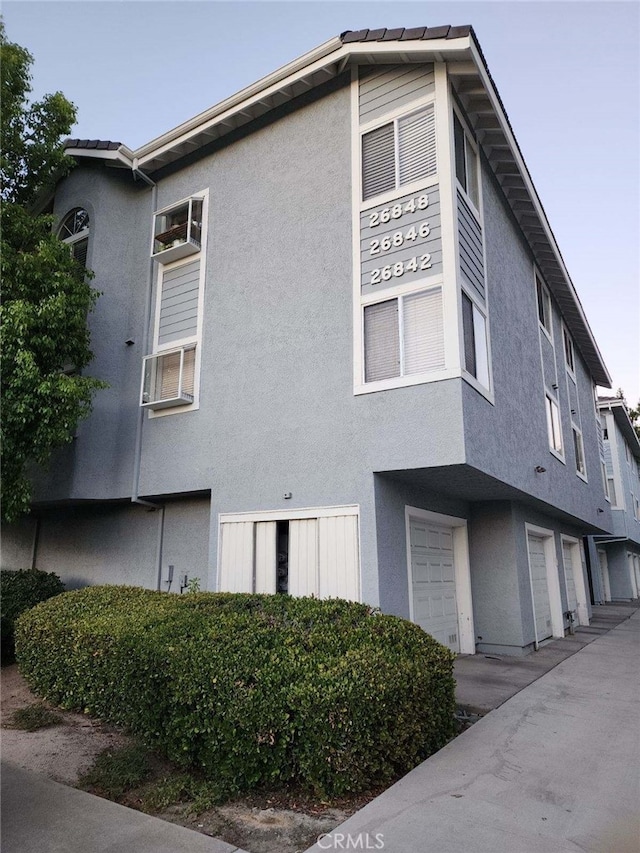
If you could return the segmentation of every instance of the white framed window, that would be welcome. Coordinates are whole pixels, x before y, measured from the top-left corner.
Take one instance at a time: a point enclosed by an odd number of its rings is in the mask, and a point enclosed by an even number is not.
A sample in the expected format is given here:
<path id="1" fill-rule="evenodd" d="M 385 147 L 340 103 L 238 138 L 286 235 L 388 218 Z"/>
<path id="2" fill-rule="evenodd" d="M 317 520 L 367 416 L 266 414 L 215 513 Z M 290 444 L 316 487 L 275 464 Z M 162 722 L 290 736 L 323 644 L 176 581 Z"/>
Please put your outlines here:
<path id="1" fill-rule="evenodd" d="M 414 112 L 397 118 L 363 134 L 361 141 L 362 183 L 362 197 L 364 201 L 374 197 L 437 174 L 435 107 L 432 103 Z"/>
<path id="2" fill-rule="evenodd" d="M 609 477 L 608 475 L 607 480 L 607 491 L 613 507 L 618 506 L 616 492 L 615 481 L 613 476 Z"/>
<path id="3" fill-rule="evenodd" d="M 575 353 L 573 341 L 570 334 L 563 324 L 563 338 L 565 361 L 566 369 L 575 380 Z"/>
<path id="4" fill-rule="evenodd" d="M 538 315 L 539 323 L 550 339 L 552 339 L 552 321 L 551 298 L 548 290 L 537 273 L 535 277 Z"/>
<path id="5" fill-rule="evenodd" d="M 454 139 L 455 169 L 457 181 L 477 211 L 479 210 L 479 172 L 477 148 L 470 135 L 463 125 L 455 111 L 453 115 Z"/>
<path id="6" fill-rule="evenodd" d="M 600 461 L 603 484 L 605 494 L 605 498 L 610 502 L 612 502 L 610 490 L 609 485 L 609 479 L 607 475 L 606 467 L 605 462 L 601 459 Z"/>
<path id="7" fill-rule="evenodd" d="M 152 256 L 165 264 L 196 253 L 201 250 L 203 215 L 203 197 L 192 197 L 154 213 L 154 223 Z"/>
<path id="8" fill-rule="evenodd" d="M 575 458 L 576 472 L 580 477 L 586 480 L 586 470 L 583 439 L 582 432 L 572 423 L 572 428 L 574 451 Z"/>
<path id="9" fill-rule="evenodd" d="M 141 398 L 140 406 L 156 410 L 194 403 L 195 367 L 195 342 L 173 350 L 165 351 L 144 357 Z"/>
<path id="10" fill-rule="evenodd" d="M 177 244 L 158 251 L 163 257 L 157 265 L 156 300 L 152 351 L 143 359 L 140 405 L 150 410 L 151 417 L 188 411 L 198 406 L 199 375 L 201 355 L 203 294 L 204 290 L 207 191 L 161 209 L 154 217 L 154 241 L 166 237 L 171 229 L 175 229 Z M 185 211 L 190 219 L 185 220 Z"/>
<path id="11" fill-rule="evenodd" d="M 474 300 L 462 289 L 462 318 L 464 369 L 488 389 L 490 388 L 490 377 L 488 353 L 487 328 L 486 317 Z"/>
<path id="12" fill-rule="evenodd" d="M 364 345 L 364 383 L 372 383 L 387 379 L 437 371 L 445 367 L 442 292 L 441 285 L 365 305 L 363 309 Z"/>
<path id="13" fill-rule="evenodd" d="M 58 233 L 59 238 L 65 243 L 69 245 L 73 257 L 84 267 L 86 268 L 89 237 L 89 213 L 83 208 L 73 208 L 64 218 L 60 226 Z"/>
<path id="14" fill-rule="evenodd" d="M 550 449 L 556 454 L 561 457 L 563 456 L 563 445 L 562 432 L 559 409 L 556 401 L 548 392 L 545 397 L 546 401 L 546 413 L 549 445 Z"/>

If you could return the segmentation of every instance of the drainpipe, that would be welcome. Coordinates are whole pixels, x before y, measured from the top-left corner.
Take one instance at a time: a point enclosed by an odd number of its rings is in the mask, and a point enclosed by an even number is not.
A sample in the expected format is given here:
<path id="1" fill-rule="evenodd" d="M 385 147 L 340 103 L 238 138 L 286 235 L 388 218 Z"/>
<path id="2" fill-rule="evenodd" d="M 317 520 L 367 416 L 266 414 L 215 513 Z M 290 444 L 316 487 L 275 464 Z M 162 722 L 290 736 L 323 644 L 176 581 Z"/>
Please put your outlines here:
<path id="1" fill-rule="evenodd" d="M 160 510 L 159 521 L 157 553 L 157 578 L 156 589 L 161 590 L 163 545 L 165 521 L 165 505 L 145 500 L 139 497 L 139 488 L 143 430 L 145 410 L 140 408 L 137 421 L 134 451 L 134 460 L 131 503 L 148 507 L 150 511 Z M 151 319 L 154 272 L 154 262 L 150 257 L 145 296 L 145 312 L 142 341 L 142 350 L 145 355 L 149 347 L 149 332 Z M 151 187 L 151 210 L 152 216 L 157 206 L 157 184 L 137 167 L 137 158 L 134 158 L 132 169 L 134 180 L 140 179 Z"/>
<path id="2" fill-rule="evenodd" d="M 32 550 L 31 569 L 33 570 L 36 569 L 37 555 L 40 533 L 41 520 L 38 515 L 35 519 L 34 535 L 33 539 Z"/>

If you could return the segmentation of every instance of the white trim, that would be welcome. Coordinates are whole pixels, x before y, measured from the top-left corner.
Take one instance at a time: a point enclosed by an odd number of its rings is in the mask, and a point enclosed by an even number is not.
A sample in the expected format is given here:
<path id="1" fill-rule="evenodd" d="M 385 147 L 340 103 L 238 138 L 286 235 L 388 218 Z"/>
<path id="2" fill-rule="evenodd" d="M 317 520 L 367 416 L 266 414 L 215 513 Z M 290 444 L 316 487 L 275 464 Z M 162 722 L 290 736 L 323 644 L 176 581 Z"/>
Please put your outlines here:
<path id="1" fill-rule="evenodd" d="M 358 66 L 354 64 L 352 68 L 351 93 L 351 172 L 352 238 L 353 350 L 353 382 L 354 388 L 362 386 L 364 377 L 364 351 L 363 310 L 362 306 L 361 287 L 360 208 L 362 194 L 361 139 L 359 132 L 359 77 Z"/>
<path id="2" fill-rule="evenodd" d="M 555 639 L 564 637 L 564 624 L 559 581 L 559 569 L 557 557 L 554 531 L 525 522 L 525 527 L 532 611 L 535 642 L 536 649 L 539 645 L 535 620 L 535 608 L 531 568 L 531 563 L 528 538 L 529 534 L 542 538 L 545 555 L 545 559 L 551 618 L 552 635 Z"/>
<path id="3" fill-rule="evenodd" d="M 611 381 L 598 346 L 588 322 L 581 303 L 570 277 L 544 210 L 536 191 L 503 107 L 501 103 L 493 82 L 489 75 L 478 47 L 471 40 L 469 48 L 477 73 L 481 80 L 487 96 L 491 103 L 494 112 L 500 124 L 501 129 L 506 138 L 513 156 L 547 240 L 562 274 L 573 301 L 573 305 L 579 313 L 580 320 L 594 349 L 594 354 L 599 361 L 605 375 Z"/>
<path id="4" fill-rule="evenodd" d="M 577 607 L 577 624 L 583 626 L 589 626 L 587 597 L 580 541 L 572 536 L 561 534 L 561 549 L 565 543 L 571 545 L 572 553 L 571 561 L 574 585 L 576 593 Z M 566 572 L 566 567 L 564 563 L 564 550 L 562 550 L 562 561 L 565 584 L 565 590 L 568 604 L 568 596 Z M 574 556 L 577 554 L 577 562 Z"/>
<path id="5" fill-rule="evenodd" d="M 226 513 L 218 513 L 219 524 L 249 521 L 253 522 L 266 521 L 275 521 L 354 515 L 359 515 L 360 508 L 359 504 L 313 507 L 291 510 L 269 510 Z"/>
<path id="6" fill-rule="evenodd" d="M 362 200 L 362 187 L 360 184 L 360 213 L 364 213 L 369 209 L 394 202 L 399 198 L 405 195 L 417 194 L 429 189 L 439 183 L 438 173 L 434 176 L 428 176 L 402 185 L 370 198 L 366 200 Z M 361 182 L 362 171 L 360 167 L 360 180 Z"/>
<path id="7" fill-rule="evenodd" d="M 412 100 L 395 107 L 384 114 L 359 125 L 360 135 L 360 139 L 365 134 L 396 121 L 396 120 L 420 111 L 424 107 L 429 105 L 436 100 L 435 89 L 434 92 L 418 95 Z M 393 131 L 395 136 L 396 154 L 398 137 L 397 130 Z M 398 161 L 396 157 L 396 165 L 398 165 Z M 358 122 L 359 120 L 359 109 L 358 111 Z"/>
<path id="8" fill-rule="evenodd" d="M 581 429 L 572 417 L 571 422 L 571 433 L 574 455 L 575 458 L 575 447 L 574 432 L 578 435 L 584 471 L 583 473 L 578 469 L 577 460 L 575 460 L 575 472 L 578 477 L 586 483 L 588 482 L 585 451 L 583 434 Z"/>
<path id="9" fill-rule="evenodd" d="M 596 548 L 599 562 L 601 580 L 602 580 L 604 602 L 609 602 L 613 599 L 611 598 L 610 579 L 608 561 L 608 557 L 606 549 L 600 549 Z M 604 566 L 603 564 L 602 557 L 604 557 Z"/>
<path id="10" fill-rule="evenodd" d="M 395 377 L 374 382 L 363 383 L 354 387 L 354 395 L 370 393 L 423 384 L 431 383 L 448 379 L 458 378 L 462 375 L 460 370 L 446 368 L 441 370 L 417 374 L 412 374 L 402 377 Z"/>
<path id="11" fill-rule="evenodd" d="M 453 139 L 451 125 L 451 99 L 447 66 L 442 62 L 436 62 L 434 66 L 436 101 L 436 141 L 438 153 L 438 167 L 440 202 L 443 290 L 443 310 L 445 367 L 461 376 L 463 364 L 459 344 L 461 323 L 456 276 L 458 249 L 458 231 L 456 225 L 456 215 L 457 207 L 455 185 L 453 149 Z"/>
<path id="12" fill-rule="evenodd" d="M 198 252 L 167 264 L 157 263 L 155 291 L 155 308 L 151 354 L 156 354 L 176 348 L 184 347 L 189 344 L 195 344 L 194 384 L 193 403 L 186 405 L 155 410 L 148 409 L 148 418 L 165 417 L 198 410 L 200 401 L 200 384 L 203 344 L 205 292 L 209 205 L 209 188 L 186 196 L 187 201 L 192 198 L 199 198 L 203 199 L 201 246 Z M 199 260 L 198 304 L 195 336 L 191 336 L 162 344 L 158 344 L 163 276 L 167 273 L 195 261 Z M 170 209 L 184 203 L 185 198 L 173 204 L 167 205 L 155 213 Z M 154 212 L 151 226 L 153 231 L 155 216 Z"/>
<path id="13" fill-rule="evenodd" d="M 410 620 L 414 622 L 413 591 L 413 583 L 411 562 L 410 523 L 412 518 L 448 527 L 452 530 L 458 630 L 460 654 L 475 654 L 475 634 L 470 574 L 470 567 L 468 541 L 468 523 L 467 519 L 442 514 L 405 505 L 405 525 L 409 606 Z"/>
<path id="14" fill-rule="evenodd" d="M 426 278 L 417 279 L 409 283 L 397 285 L 391 285 L 379 290 L 365 294 L 360 297 L 362 307 L 381 302 L 387 301 L 416 292 L 424 292 L 439 287 L 443 287 L 444 282 L 442 274 L 439 274 Z"/>
<path id="15" fill-rule="evenodd" d="M 563 353 L 566 373 L 577 386 L 577 379 L 575 367 L 576 359 L 576 351 L 572 336 L 563 319 L 561 322 L 561 327 L 563 346 Z M 568 362 L 566 352 L 566 340 L 570 341 L 569 342 L 572 355 L 573 368 L 571 368 Z"/>
<path id="16" fill-rule="evenodd" d="M 460 334 L 458 344 L 462 375 L 465 381 L 484 396 L 491 404 L 495 406 L 495 399 L 493 391 L 493 380 L 491 358 L 488 306 L 483 303 L 473 288 L 465 282 L 464 278 L 460 273 L 459 282 L 460 299 L 459 308 L 459 322 Z M 487 371 L 490 385 L 487 387 L 464 367 L 464 325 L 462 317 L 462 292 L 467 296 L 475 309 L 484 318 L 485 332 L 485 355 L 487 362 Z M 475 337 L 475 318 L 474 320 L 474 339 Z M 486 276 L 485 278 L 485 294 L 486 292 Z M 476 353 L 476 362 L 478 362 L 477 351 Z M 483 240 L 483 253 L 484 251 L 484 238 Z M 460 272 L 458 263 L 458 273 Z"/>
<path id="17" fill-rule="evenodd" d="M 472 133 L 467 121 L 455 100 L 451 97 L 451 110 L 450 129 L 453 147 L 452 175 L 454 179 L 454 190 L 460 190 L 475 217 L 483 228 L 482 214 L 481 179 L 481 167 L 479 151 L 479 147 Z M 468 191 L 459 181 L 456 170 L 455 147 L 454 114 L 457 118 L 463 130 L 465 141 L 470 143 L 476 158 L 476 174 L 478 198 L 478 206 L 473 200 Z M 466 171 L 468 176 L 466 144 L 463 153 Z"/>

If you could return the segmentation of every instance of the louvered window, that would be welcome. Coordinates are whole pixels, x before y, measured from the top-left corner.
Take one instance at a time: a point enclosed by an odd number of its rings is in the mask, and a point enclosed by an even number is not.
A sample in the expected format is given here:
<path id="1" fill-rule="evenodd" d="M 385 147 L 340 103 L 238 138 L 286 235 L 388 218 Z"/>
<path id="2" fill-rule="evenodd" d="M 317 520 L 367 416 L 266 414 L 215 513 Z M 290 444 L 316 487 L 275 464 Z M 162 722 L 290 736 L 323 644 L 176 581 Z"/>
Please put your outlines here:
<path id="1" fill-rule="evenodd" d="M 442 310 L 442 293 L 439 287 L 370 305 L 364 308 L 365 382 L 373 382 L 396 377 L 425 373 L 444 368 L 444 328 Z"/>
<path id="2" fill-rule="evenodd" d="M 437 174 L 435 113 L 433 103 L 427 107 L 415 113 L 395 120 L 363 135 L 362 140 L 362 169 L 363 199 L 365 200 L 412 182 Z"/>

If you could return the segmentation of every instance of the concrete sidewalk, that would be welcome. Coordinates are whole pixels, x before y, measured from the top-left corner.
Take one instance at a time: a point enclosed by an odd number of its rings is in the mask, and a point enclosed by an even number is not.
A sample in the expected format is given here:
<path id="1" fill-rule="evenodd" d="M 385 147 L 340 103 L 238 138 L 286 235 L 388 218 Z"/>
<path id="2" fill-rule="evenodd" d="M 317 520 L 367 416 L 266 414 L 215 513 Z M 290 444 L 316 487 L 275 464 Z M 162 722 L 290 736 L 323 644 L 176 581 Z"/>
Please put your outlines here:
<path id="1" fill-rule="evenodd" d="M 638 853 L 640 849 L 640 610 L 594 640 L 513 696 L 317 843 L 312 851 L 358 849 L 383 850 L 392 853 Z"/>
<path id="2" fill-rule="evenodd" d="M 2 762 L 2 853 L 246 853 L 236 847 L 219 840 L 150 816 L 53 781 L 13 765 Z"/>
<path id="3" fill-rule="evenodd" d="M 522 657 L 482 654 L 458 656 L 455 662 L 454 672 L 456 680 L 456 698 L 458 705 L 467 710 L 482 715 L 498 707 L 560 663 L 628 619 L 640 608 L 638 600 L 630 602 L 617 602 L 593 606 L 589 626 L 576 628 L 575 633 L 560 639 L 548 641 L 537 651 Z"/>

